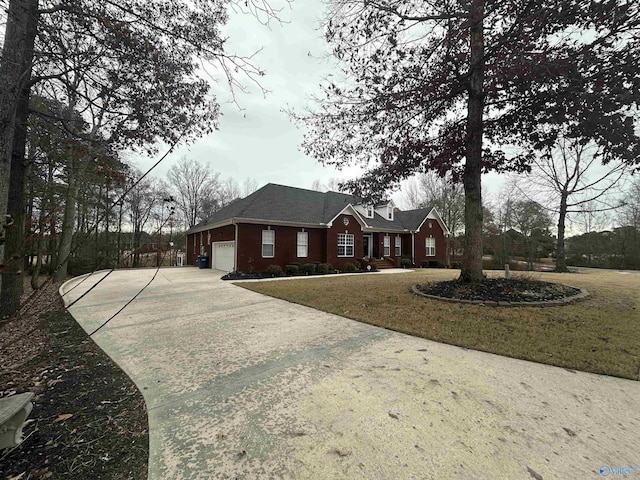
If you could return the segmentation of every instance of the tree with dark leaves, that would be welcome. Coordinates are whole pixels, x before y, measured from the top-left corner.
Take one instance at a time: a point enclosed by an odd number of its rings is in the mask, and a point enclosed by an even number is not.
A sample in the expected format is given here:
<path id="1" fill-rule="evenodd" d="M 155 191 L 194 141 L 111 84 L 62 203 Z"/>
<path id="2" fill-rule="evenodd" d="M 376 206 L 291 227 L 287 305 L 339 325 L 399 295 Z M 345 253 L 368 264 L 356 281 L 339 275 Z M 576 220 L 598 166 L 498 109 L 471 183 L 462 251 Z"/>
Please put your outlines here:
<path id="1" fill-rule="evenodd" d="M 225 51 L 225 38 L 220 30 L 228 18 L 227 8 L 232 8 L 256 15 L 264 24 L 279 14 L 264 0 L 199 0 L 192 2 L 156 0 L 3 0 L 0 4 L 6 4 L 6 26 L 0 68 L 0 223 L 5 224 L 5 212 L 14 218 L 16 212 L 24 206 L 24 157 L 31 88 L 37 86 L 39 95 L 63 103 L 72 111 L 79 111 L 90 129 L 82 132 L 63 117 L 54 119 L 93 149 L 95 142 L 106 143 L 113 149 L 133 148 L 154 151 L 155 142 L 163 141 L 172 145 L 192 140 L 217 128 L 219 105 L 211 89 L 211 79 L 222 79 L 234 92 L 244 89 L 246 80 L 256 83 L 263 72 L 252 64 L 251 57 L 231 54 Z M 3 288 L 0 300 L 6 312 L 14 311 L 20 292 L 12 286 L 9 290 Z M 20 252 L 8 244 L 20 245 L 21 226 L 10 231 L 15 238 L 5 241 L 6 254 L 0 250 L 0 257 L 21 256 Z M 0 263 L 2 278 L 10 274 Z"/>
<path id="2" fill-rule="evenodd" d="M 317 108 L 293 117 L 311 127 L 304 141 L 304 150 L 326 164 L 341 166 L 352 163 L 368 167 L 362 177 L 345 183 L 350 191 L 368 198 L 379 197 L 416 172 L 433 170 L 444 176 L 449 171 L 455 180 L 463 183 L 465 194 L 465 249 L 460 279 L 465 282 L 482 281 L 482 208 L 481 175 L 486 172 L 528 172 L 535 151 L 555 142 L 558 131 L 566 129 L 570 137 L 591 141 L 627 163 L 637 163 L 640 152 L 640 139 L 634 128 L 634 110 L 640 102 L 640 81 L 636 73 L 640 54 L 640 4 L 631 1 L 555 0 L 446 0 L 438 3 L 415 0 L 335 0 L 326 25 L 326 37 L 342 67 L 344 79 L 323 85 L 324 95 L 317 99 Z M 537 127 L 541 122 L 549 126 L 542 135 Z"/>

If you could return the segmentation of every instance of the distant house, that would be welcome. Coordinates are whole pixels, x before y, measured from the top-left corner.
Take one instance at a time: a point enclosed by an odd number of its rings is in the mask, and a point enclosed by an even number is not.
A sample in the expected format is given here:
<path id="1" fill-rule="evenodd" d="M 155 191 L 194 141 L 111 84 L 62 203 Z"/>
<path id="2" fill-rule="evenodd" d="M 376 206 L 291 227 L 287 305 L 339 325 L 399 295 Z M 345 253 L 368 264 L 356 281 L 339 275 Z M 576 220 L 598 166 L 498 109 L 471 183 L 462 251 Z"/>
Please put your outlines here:
<path id="1" fill-rule="evenodd" d="M 321 192 L 273 184 L 268 184 L 247 197 L 236 201 L 217 212 L 211 217 L 187 231 L 187 264 L 196 266 L 198 255 L 208 255 L 211 268 L 227 271 L 264 271 L 269 265 L 276 264 L 282 267 L 291 262 L 304 263 L 318 262 L 331 264 L 335 269 L 359 260 L 382 259 L 388 266 L 399 266 L 401 257 L 411 258 L 418 266 L 423 261 L 445 263 L 445 239 L 449 231 L 435 208 L 401 211 L 390 201 L 374 205 L 368 204 L 355 196 L 334 192 Z"/>

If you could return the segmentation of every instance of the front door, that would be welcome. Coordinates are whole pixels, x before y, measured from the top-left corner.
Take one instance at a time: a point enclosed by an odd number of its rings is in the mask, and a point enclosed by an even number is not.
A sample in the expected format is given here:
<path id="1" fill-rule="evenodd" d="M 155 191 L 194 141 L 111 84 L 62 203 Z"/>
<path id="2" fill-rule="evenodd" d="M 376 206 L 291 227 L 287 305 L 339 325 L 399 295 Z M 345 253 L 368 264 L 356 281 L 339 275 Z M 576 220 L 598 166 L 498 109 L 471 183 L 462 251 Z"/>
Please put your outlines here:
<path id="1" fill-rule="evenodd" d="M 367 258 L 371 258 L 373 255 L 372 246 L 373 248 L 373 241 L 372 236 L 373 235 L 369 234 L 367 235 L 363 235 L 363 257 Z"/>

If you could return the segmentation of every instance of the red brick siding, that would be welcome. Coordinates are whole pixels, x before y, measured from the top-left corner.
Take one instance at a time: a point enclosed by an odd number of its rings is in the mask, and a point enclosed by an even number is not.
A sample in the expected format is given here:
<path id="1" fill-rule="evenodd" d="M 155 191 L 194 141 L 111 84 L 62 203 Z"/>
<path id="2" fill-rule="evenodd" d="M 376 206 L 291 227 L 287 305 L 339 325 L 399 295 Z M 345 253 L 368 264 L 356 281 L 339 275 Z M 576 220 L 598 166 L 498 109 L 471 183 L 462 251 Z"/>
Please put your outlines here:
<path id="1" fill-rule="evenodd" d="M 186 247 L 187 257 L 187 264 L 195 266 L 197 263 L 197 258 L 200 253 L 200 232 L 196 233 L 187 235 L 187 243 Z M 194 236 L 196 241 L 194 249 Z M 206 241 L 206 237 L 204 237 L 205 243 Z"/>
<path id="2" fill-rule="evenodd" d="M 445 237 L 442 229 L 439 223 L 435 220 L 427 219 L 422 226 L 419 232 L 415 234 L 415 262 L 417 266 L 420 266 L 421 262 L 425 260 L 430 261 L 438 261 L 445 265 L 446 255 Z M 436 239 L 436 255 L 428 257 L 426 255 L 426 238 L 430 236 Z M 429 222 L 431 222 L 432 227 L 429 229 Z"/>
<path id="3" fill-rule="evenodd" d="M 347 263 L 354 263 L 363 256 L 363 234 L 362 229 L 356 218 L 350 215 L 340 215 L 333 223 L 332 227 L 326 230 L 326 262 L 331 264 L 334 268 L 341 269 Z M 354 235 L 354 257 L 338 257 L 338 233 L 346 233 Z M 344 218 L 349 219 L 349 225 L 344 225 Z"/>
<path id="4" fill-rule="evenodd" d="M 397 266 L 400 266 L 400 261 L 403 256 L 411 256 L 411 235 L 409 234 L 387 233 L 382 232 L 378 233 L 374 233 L 374 240 L 377 244 L 374 248 L 374 255 L 377 259 L 383 257 L 388 259 Z M 384 255 L 384 237 L 388 235 L 389 236 L 390 246 L 390 254 L 387 256 Z M 401 248 L 400 255 L 396 257 L 395 250 L 395 240 L 397 236 L 401 236 Z"/>
<path id="5" fill-rule="evenodd" d="M 225 241 L 231 241 L 235 239 L 235 225 L 229 225 L 201 232 L 202 233 L 202 240 L 205 247 L 205 251 L 208 256 L 211 257 L 212 253 L 211 243 Z M 197 265 L 197 258 L 200 253 L 200 232 L 187 236 L 187 265 Z M 193 239 L 194 234 L 196 238 L 196 249 L 194 254 Z M 208 264 L 211 268 L 211 259 Z"/>
<path id="6" fill-rule="evenodd" d="M 297 258 L 297 233 L 302 231 L 302 227 L 270 226 L 275 232 L 275 258 L 262 258 L 262 231 L 267 229 L 267 225 L 243 224 L 238 225 L 238 247 L 237 252 L 238 270 L 245 272 L 252 271 L 264 271 L 269 265 L 277 264 L 282 267 L 291 262 L 305 263 L 316 262 L 330 263 L 336 268 L 342 268 L 345 263 L 353 263 L 363 257 L 363 233 L 360 225 L 352 215 L 340 215 L 329 229 L 315 228 L 303 228 L 308 234 L 308 258 Z M 421 231 L 415 234 L 415 261 L 418 267 L 423 260 L 437 260 L 444 264 L 446 255 L 445 239 L 442 229 L 436 220 L 432 220 L 427 220 L 423 225 Z M 211 247 L 208 241 L 208 233 L 212 234 L 210 243 L 235 240 L 235 224 L 201 232 L 207 254 L 211 257 Z M 412 255 L 412 234 L 401 234 L 402 240 L 401 256 L 396 258 L 395 253 L 395 233 L 389 233 L 391 249 L 389 259 L 399 266 L 401 257 Z M 354 257 L 337 257 L 337 245 L 338 233 L 349 233 L 354 235 Z M 196 266 L 200 248 L 200 232 L 187 236 L 187 264 Z M 373 255 L 378 258 L 383 256 L 384 239 L 385 233 L 373 232 Z M 436 257 L 426 257 L 425 238 L 431 235 L 436 239 Z M 345 226 L 343 222 L 344 218 L 349 218 L 349 225 Z M 193 240 L 194 234 L 196 239 L 196 247 L 194 254 Z M 431 221 L 432 228 L 427 225 Z"/>
<path id="7" fill-rule="evenodd" d="M 265 270 L 269 265 L 276 264 L 284 268 L 287 263 L 294 262 L 301 263 L 324 262 L 326 230 L 322 229 L 304 228 L 304 231 L 308 233 L 308 257 L 297 258 L 297 233 L 303 231 L 302 227 L 270 226 L 271 230 L 275 231 L 275 245 L 274 258 L 262 258 L 262 231 L 267 229 L 267 225 L 240 224 L 238 236 L 238 270 L 244 272 L 253 271 L 260 272 Z"/>

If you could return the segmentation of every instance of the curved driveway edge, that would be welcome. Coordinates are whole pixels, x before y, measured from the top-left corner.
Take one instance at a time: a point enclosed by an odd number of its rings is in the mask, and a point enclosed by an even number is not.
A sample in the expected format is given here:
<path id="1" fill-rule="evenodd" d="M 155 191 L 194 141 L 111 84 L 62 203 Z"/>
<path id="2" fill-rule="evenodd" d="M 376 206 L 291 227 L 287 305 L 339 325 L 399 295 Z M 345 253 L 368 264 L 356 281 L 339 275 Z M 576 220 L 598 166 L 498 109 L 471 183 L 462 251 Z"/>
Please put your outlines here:
<path id="1" fill-rule="evenodd" d="M 219 272 L 189 268 L 164 269 L 142 295 L 93 338 L 124 369 L 141 389 L 148 407 L 150 427 L 150 479 L 229 479 L 233 478 L 362 479 L 598 478 L 601 467 L 640 466 L 640 410 L 640 383 L 579 372 L 463 349 L 393 332 L 251 292 L 219 279 Z M 151 277 L 155 270 L 116 271 L 69 310 L 86 331 L 91 331 L 129 300 Z M 103 277 L 95 274 L 69 293 L 79 280 L 74 279 L 63 286 L 67 305 Z"/>

